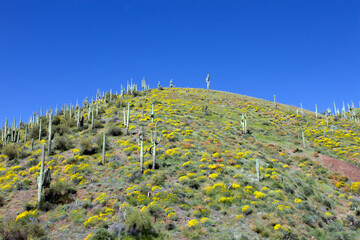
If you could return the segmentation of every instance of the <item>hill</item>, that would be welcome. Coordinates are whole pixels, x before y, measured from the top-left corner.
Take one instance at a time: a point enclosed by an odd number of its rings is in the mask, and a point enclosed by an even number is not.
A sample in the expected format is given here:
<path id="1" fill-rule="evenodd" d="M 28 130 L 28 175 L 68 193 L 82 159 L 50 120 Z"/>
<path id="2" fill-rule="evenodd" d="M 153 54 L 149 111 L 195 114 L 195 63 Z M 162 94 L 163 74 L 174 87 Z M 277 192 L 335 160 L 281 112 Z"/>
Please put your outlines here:
<path id="1" fill-rule="evenodd" d="M 326 116 L 294 107 L 236 94 L 199 89 L 167 88 L 132 92 L 122 96 L 109 92 L 102 95 L 98 93 L 95 101 L 84 100 L 83 106 L 66 106 L 54 111 L 50 109 L 44 114 L 33 115 L 30 121 L 3 125 L 0 163 L 1 217 L 0 237 L 6 239 L 224 239 L 360 239 L 360 210 L 359 129 L 357 110 L 334 116 Z"/>

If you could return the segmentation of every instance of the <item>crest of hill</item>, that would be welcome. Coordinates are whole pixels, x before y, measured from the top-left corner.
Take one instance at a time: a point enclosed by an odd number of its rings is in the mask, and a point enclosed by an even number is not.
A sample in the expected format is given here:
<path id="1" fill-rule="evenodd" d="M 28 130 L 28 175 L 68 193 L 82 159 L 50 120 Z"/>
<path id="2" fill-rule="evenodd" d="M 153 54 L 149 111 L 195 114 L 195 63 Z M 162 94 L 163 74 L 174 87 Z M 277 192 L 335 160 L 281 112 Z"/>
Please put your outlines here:
<path id="1" fill-rule="evenodd" d="M 360 218 L 359 203 L 360 183 L 346 175 L 348 173 L 326 163 L 328 157 L 348 164 L 355 172 L 359 164 L 359 124 L 354 121 L 350 113 L 338 116 L 327 116 L 285 105 L 236 94 L 200 89 L 166 88 L 132 92 L 128 94 L 119 95 L 111 93 L 98 94 L 95 101 L 84 101 L 82 106 L 65 106 L 60 110 L 35 117 L 29 122 L 2 130 L 0 173 L 0 185 L 2 205 L 0 213 L 3 217 L 0 230 L 1 237 L 18 232 L 27 237 L 58 239 L 100 239 L 102 235 L 112 239 L 309 239 L 355 239 L 359 236 Z M 50 186 L 41 188 L 41 204 L 38 203 L 38 185 L 43 150 L 45 154 L 44 165 L 51 173 Z"/>

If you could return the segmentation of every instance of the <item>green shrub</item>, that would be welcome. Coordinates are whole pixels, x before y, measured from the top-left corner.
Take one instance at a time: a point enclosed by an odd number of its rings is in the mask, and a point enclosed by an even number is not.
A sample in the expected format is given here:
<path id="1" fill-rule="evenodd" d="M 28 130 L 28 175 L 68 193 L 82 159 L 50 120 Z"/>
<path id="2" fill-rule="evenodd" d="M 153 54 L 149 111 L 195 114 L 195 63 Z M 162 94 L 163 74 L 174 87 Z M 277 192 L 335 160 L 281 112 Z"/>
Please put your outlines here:
<path id="1" fill-rule="evenodd" d="M 91 155 L 95 153 L 96 151 L 95 146 L 94 148 L 93 143 L 91 139 L 88 138 L 84 138 L 80 140 L 80 150 L 81 154 L 86 155 Z"/>
<path id="2" fill-rule="evenodd" d="M 111 126 L 108 131 L 108 134 L 112 136 L 121 136 L 123 133 L 121 129 L 121 128 L 115 126 Z"/>
<path id="3" fill-rule="evenodd" d="M 126 211 L 126 218 L 125 222 L 127 233 L 133 236 L 135 236 L 145 238 L 151 236 L 156 235 L 154 230 L 153 228 L 153 224 L 152 220 L 148 211 L 140 211 L 135 208 L 131 207 L 128 207 Z"/>
<path id="4" fill-rule="evenodd" d="M 75 188 L 71 183 L 62 181 L 58 181 L 53 184 L 50 185 L 50 188 L 46 188 L 44 192 L 44 202 L 47 202 L 55 204 L 60 204 L 69 203 L 72 199 L 70 198 L 70 194 L 74 194 L 76 193 L 76 189 Z"/>
<path id="5" fill-rule="evenodd" d="M 5 240 L 17 240 L 38 239 L 44 239 L 45 237 L 45 232 L 42 228 L 40 224 L 36 223 L 31 223 L 24 225 L 19 222 L 13 221 L 2 221 L 0 224 L 0 239 Z"/>
<path id="6" fill-rule="evenodd" d="M 15 144 L 11 143 L 8 144 L 3 148 L 2 153 L 8 156 L 9 160 L 15 159 L 19 154 L 19 150 L 17 148 Z"/>
<path id="7" fill-rule="evenodd" d="M 166 177 L 165 173 L 162 171 L 160 172 L 159 172 L 151 177 L 150 181 L 151 185 L 156 186 L 161 186 L 165 183 Z"/>
<path id="8" fill-rule="evenodd" d="M 109 233 L 107 229 L 103 228 L 98 228 L 95 232 L 90 238 L 90 240 L 115 240 L 115 237 L 111 234 Z"/>
<path id="9" fill-rule="evenodd" d="M 73 147 L 73 144 L 71 140 L 68 136 L 64 135 L 65 136 L 61 136 L 58 134 L 56 134 L 54 138 L 54 143 L 53 145 L 54 149 L 64 151 L 68 150 Z"/>

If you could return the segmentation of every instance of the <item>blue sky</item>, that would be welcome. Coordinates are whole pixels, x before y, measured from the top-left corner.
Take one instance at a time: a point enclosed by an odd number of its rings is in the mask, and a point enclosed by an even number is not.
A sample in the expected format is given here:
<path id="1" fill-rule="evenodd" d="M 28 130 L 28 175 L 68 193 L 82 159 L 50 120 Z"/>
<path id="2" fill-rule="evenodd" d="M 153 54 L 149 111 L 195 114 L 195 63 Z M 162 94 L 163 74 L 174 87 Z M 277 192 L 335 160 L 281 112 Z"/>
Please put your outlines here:
<path id="1" fill-rule="evenodd" d="M 320 111 L 332 106 L 335 100 L 340 107 L 342 101 L 360 103 L 360 1 L 304 0 L 293 1 L 269 0 L 260 1 L 166 0 L 93 1 L 89 0 L 20 0 L 1 0 L 0 5 L 0 80 L 1 86 L 0 123 L 7 117 L 12 120 L 15 116 L 18 120 L 21 113 L 26 121 L 33 112 L 58 104 L 81 101 L 87 96 L 94 96 L 97 88 L 101 90 L 120 90 L 120 86 L 132 78 L 140 85 L 143 75 L 152 88 L 160 81 L 166 87 L 171 77 L 177 87 L 206 88 L 205 77 L 209 72 L 212 89 L 227 91 L 270 100 L 276 94 L 278 102 L 298 106 L 302 103 L 304 108 L 313 110 L 316 102 Z"/>

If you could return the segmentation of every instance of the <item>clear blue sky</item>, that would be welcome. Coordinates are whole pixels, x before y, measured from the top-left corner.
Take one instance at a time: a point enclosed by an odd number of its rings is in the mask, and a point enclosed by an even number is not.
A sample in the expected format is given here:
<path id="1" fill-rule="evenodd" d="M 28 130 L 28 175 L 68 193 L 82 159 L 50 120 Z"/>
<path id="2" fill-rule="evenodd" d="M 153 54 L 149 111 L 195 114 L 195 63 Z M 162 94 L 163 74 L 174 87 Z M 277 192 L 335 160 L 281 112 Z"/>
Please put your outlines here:
<path id="1" fill-rule="evenodd" d="M 315 1 L 266 0 L 262 1 L 164 0 L 93 1 L 89 0 L 0 0 L 0 81 L 1 85 L 0 118 L 1 124 L 7 116 L 11 122 L 15 116 L 18 120 L 21 113 L 27 121 L 32 112 L 55 105 L 83 100 L 87 96 L 94 96 L 97 88 L 101 90 L 120 90 L 120 83 L 125 84 L 131 78 L 140 85 L 143 75 L 152 88 L 160 81 L 166 87 L 171 77 L 177 87 L 206 88 L 205 77 L 209 72 L 212 89 L 228 91 L 269 100 L 276 94 L 278 102 L 298 106 L 302 103 L 304 108 L 314 110 L 314 103 L 318 104 L 320 111 L 332 106 L 335 100 L 340 108 L 342 101 L 359 103 L 360 77 L 360 1 L 335 1 L 329 0 Z"/>

